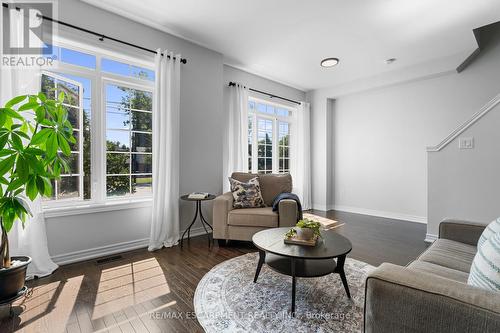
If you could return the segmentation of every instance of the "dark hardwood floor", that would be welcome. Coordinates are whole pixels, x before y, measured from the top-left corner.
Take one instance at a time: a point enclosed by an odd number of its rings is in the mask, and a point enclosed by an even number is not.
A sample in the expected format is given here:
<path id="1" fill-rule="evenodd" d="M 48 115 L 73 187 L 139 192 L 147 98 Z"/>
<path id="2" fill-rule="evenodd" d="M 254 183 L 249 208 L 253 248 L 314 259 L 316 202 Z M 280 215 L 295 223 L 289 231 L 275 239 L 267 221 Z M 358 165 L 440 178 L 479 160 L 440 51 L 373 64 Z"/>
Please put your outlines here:
<path id="1" fill-rule="evenodd" d="M 63 266 L 49 277 L 28 282 L 34 293 L 30 297 L 16 302 L 14 309 L 17 315 L 12 319 L 4 317 L 0 323 L 0 332 L 83 332 L 202 332 L 203 330 L 194 317 L 193 298 L 198 281 L 214 266 L 230 258 L 255 251 L 250 242 L 232 242 L 226 247 L 215 246 L 209 250 L 205 237 L 199 236 L 185 243 L 183 250 L 179 246 L 151 253 L 144 249 L 120 254 L 123 258 L 100 265 L 94 260 Z M 425 249 L 425 225 L 356 214 L 331 211 L 327 212 L 311 212 L 346 224 L 336 230 L 350 239 L 353 245 L 352 257 L 376 266 L 385 261 L 405 265 Z M 0 310 L 5 317 L 6 307 Z"/>

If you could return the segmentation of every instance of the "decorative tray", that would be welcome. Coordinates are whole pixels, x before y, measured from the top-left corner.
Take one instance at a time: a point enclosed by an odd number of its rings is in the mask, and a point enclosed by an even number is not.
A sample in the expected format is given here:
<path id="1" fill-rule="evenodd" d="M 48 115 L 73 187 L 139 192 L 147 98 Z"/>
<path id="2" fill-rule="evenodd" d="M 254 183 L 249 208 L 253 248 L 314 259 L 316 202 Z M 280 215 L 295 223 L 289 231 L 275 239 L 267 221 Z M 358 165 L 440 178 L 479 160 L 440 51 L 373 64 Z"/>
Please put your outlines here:
<path id="1" fill-rule="evenodd" d="M 284 243 L 287 244 L 301 245 L 308 246 L 316 246 L 318 242 L 318 238 L 319 238 L 316 234 L 312 239 L 308 240 L 304 240 L 296 238 L 296 236 L 289 237 L 285 237 L 284 239 Z"/>

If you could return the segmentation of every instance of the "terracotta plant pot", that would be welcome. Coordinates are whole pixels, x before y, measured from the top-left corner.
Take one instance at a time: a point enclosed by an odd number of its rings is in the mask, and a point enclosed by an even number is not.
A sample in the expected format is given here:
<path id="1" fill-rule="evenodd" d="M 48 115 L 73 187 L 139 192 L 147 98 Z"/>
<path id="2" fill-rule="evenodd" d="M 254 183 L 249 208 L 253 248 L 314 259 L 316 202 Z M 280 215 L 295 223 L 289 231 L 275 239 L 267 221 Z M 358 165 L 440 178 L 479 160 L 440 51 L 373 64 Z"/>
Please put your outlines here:
<path id="1" fill-rule="evenodd" d="M 314 235 L 314 231 L 312 229 L 308 228 L 301 228 L 297 227 L 296 229 L 295 227 L 296 233 L 296 235 L 297 239 L 304 240 L 310 240 L 312 239 Z"/>
<path id="2" fill-rule="evenodd" d="M 10 267 L 11 268 L 0 269 L 0 304 L 2 301 L 10 299 L 16 296 L 23 288 L 25 284 L 27 268 L 30 263 L 32 259 L 27 256 L 19 256 L 15 257 L 11 257 L 11 261 L 21 261 L 22 263 L 18 265 Z"/>

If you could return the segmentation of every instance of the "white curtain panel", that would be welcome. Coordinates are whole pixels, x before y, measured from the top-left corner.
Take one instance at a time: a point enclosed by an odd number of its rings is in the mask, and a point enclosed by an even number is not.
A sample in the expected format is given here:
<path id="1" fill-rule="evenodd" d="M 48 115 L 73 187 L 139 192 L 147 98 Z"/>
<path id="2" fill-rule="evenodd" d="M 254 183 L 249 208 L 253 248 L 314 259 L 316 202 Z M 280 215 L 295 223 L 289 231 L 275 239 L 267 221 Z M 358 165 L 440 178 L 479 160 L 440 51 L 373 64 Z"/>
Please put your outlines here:
<path id="1" fill-rule="evenodd" d="M 58 266 L 52 261 L 48 251 L 46 229 L 45 221 L 42 210 L 41 199 L 39 198 L 29 204 L 30 205 L 33 216 L 29 217 L 23 230 L 20 222 L 16 223 L 9 235 L 10 252 L 11 256 L 23 255 L 32 257 L 32 262 L 28 267 L 27 278 L 42 277 L 51 274 Z M 2 106 L 9 100 L 15 96 L 25 94 L 38 94 L 40 87 L 40 68 L 35 67 L 27 68 L 21 68 L 2 66 L 0 63 L 0 103 Z M 21 13 L 17 11 L 12 11 L 11 21 L 13 22 L 11 28 L 17 27 L 11 30 L 11 38 L 18 38 L 21 34 L 23 28 L 21 18 Z M 29 117 L 28 113 L 24 115 Z"/>
<path id="2" fill-rule="evenodd" d="M 294 187 L 294 192 L 298 195 L 301 200 L 303 210 L 311 209 L 311 167 L 310 163 L 311 159 L 310 146 L 310 104 L 305 102 L 301 102 L 300 106 L 297 108 L 295 126 L 295 136 L 292 136 L 291 140 L 292 152 L 292 166 L 291 171 Z"/>
<path id="3" fill-rule="evenodd" d="M 249 89 L 241 85 L 237 84 L 234 86 L 230 86 L 229 109 L 229 113 L 226 120 L 225 136 L 224 145 L 226 150 L 225 154 L 226 160 L 223 166 L 223 191 L 227 193 L 230 189 L 228 178 L 234 172 L 248 172 L 248 105 Z"/>
<path id="4" fill-rule="evenodd" d="M 159 250 L 163 247 L 172 247 L 178 243 L 180 232 L 179 209 L 179 171 L 180 149 L 179 129 L 180 123 L 180 64 L 181 55 L 164 50 L 162 55 L 158 48 L 155 60 L 155 73 L 156 77 L 153 107 L 153 204 L 149 251 Z"/>

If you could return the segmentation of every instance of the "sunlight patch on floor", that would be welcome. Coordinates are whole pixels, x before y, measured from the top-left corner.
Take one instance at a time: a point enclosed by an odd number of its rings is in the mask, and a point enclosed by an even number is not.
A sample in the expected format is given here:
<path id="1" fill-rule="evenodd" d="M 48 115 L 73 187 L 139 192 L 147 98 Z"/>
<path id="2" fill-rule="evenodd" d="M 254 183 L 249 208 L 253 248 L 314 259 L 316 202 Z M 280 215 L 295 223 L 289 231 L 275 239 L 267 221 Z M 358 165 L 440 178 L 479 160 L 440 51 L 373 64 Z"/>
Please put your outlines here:
<path id="1" fill-rule="evenodd" d="M 96 317 L 102 317 L 130 306 L 148 301 L 170 293 L 170 289 L 162 270 L 159 264 L 155 258 L 151 258 L 121 265 L 116 267 L 102 270 L 101 276 L 95 301 L 92 319 L 97 319 Z"/>
<path id="2" fill-rule="evenodd" d="M 17 302 L 13 305 L 25 308 L 19 315 L 23 330 L 37 332 L 43 331 L 54 332 L 60 332 L 64 331 L 72 313 L 79 292 L 82 284 L 83 276 L 77 276 L 64 281 L 60 281 L 34 287 L 32 295 Z"/>

